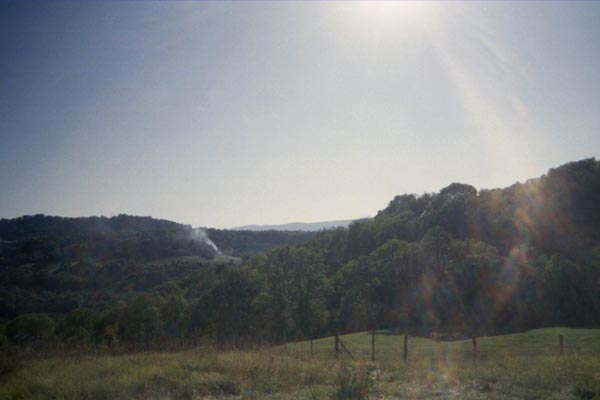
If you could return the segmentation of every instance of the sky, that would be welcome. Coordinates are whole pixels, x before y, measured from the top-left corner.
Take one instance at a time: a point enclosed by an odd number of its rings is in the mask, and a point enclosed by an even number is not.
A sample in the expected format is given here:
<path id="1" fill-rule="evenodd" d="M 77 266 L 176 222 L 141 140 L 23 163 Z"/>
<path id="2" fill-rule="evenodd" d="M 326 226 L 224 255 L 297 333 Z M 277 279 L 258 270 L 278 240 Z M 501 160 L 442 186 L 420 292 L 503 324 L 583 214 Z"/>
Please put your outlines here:
<path id="1" fill-rule="evenodd" d="M 0 219 L 38 213 L 66 216 L 110 215 L 148 215 L 199 226 L 219 227 L 360 218 L 374 215 L 397 194 L 435 192 L 453 182 L 469 183 L 479 189 L 503 187 L 541 175 L 563 163 L 600 155 L 600 2 L 343 2 L 18 2 L 0 3 Z"/>

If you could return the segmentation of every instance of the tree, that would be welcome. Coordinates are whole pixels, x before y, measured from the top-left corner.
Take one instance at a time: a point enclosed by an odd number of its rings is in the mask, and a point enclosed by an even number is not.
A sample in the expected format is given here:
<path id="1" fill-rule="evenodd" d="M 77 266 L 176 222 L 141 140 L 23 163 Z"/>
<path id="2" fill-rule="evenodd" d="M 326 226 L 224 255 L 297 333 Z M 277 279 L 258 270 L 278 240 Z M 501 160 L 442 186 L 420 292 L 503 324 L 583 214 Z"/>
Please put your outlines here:
<path id="1" fill-rule="evenodd" d="M 327 281 L 324 274 L 325 269 L 322 258 L 319 254 L 304 248 L 284 247 L 270 251 L 258 266 L 258 270 L 264 279 L 262 290 L 256 301 L 256 309 L 264 323 L 264 331 L 274 340 L 286 340 L 293 337 L 302 338 L 308 338 L 323 330 L 327 315 L 325 307 L 325 300 L 328 289 Z"/>
<path id="2" fill-rule="evenodd" d="M 64 339 L 72 343 L 83 343 L 88 342 L 91 338 L 94 330 L 95 320 L 93 313 L 87 310 L 79 309 L 69 313 L 59 325 L 56 332 Z"/>

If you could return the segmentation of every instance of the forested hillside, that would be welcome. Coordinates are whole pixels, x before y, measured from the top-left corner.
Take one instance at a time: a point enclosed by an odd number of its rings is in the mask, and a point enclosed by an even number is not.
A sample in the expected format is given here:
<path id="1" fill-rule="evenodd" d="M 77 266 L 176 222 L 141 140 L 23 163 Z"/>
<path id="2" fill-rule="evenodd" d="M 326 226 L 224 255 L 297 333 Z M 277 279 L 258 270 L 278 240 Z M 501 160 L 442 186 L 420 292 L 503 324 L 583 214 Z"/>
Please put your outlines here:
<path id="1" fill-rule="evenodd" d="M 507 332 L 552 325 L 599 326 L 600 318 L 600 162 L 590 159 L 563 165 L 538 178 L 503 189 L 479 190 L 465 184 L 453 183 L 437 193 L 397 196 L 373 218 L 355 221 L 349 227 L 323 231 L 312 237 L 290 233 L 286 240 L 269 231 L 252 243 L 248 232 L 208 230 L 208 236 L 227 254 L 247 255 L 279 241 L 282 245 L 248 257 L 241 264 L 216 254 L 208 244 L 185 236 L 186 226 L 159 220 L 160 229 L 147 229 L 143 218 L 134 234 L 115 222 L 105 233 L 106 224 L 82 223 L 85 234 L 78 236 L 68 229 L 56 231 L 39 226 L 30 220 L 28 230 L 19 229 L 14 221 L 1 221 L 0 284 L 0 311 L 8 340 L 23 344 L 56 340 L 92 344 L 121 342 L 150 344 L 167 340 L 192 341 L 202 338 L 224 344 L 263 341 L 274 342 L 376 328 L 406 328 L 415 334 L 459 337 L 474 334 Z M 34 237 L 25 232 L 38 232 Z"/>
<path id="2" fill-rule="evenodd" d="M 211 288 L 219 272 L 227 265 L 238 265 L 241 257 L 251 255 L 277 245 L 300 243 L 314 237 L 314 233 L 300 232 L 259 232 L 194 229 L 190 226 L 153 218 L 132 216 L 67 218 L 39 215 L 0 220 L 0 325 L 14 343 L 38 342 L 56 336 L 77 342 L 126 340 L 143 342 L 157 338 L 157 330 L 141 324 L 136 318 L 144 318 L 144 324 L 162 325 L 167 317 L 180 318 L 191 309 L 177 306 L 177 302 L 187 300 L 192 302 Z M 214 236 L 219 248 L 215 248 L 208 235 Z M 176 328 L 170 327 L 169 335 L 173 336 Z M 189 320 L 196 317 L 185 314 Z M 161 307 L 172 307 L 168 311 Z"/>
<path id="3" fill-rule="evenodd" d="M 300 231 L 289 231 L 271 230 L 261 231 L 239 230 L 223 230 L 210 228 L 205 231 L 210 238 L 224 254 L 240 257 L 251 256 L 276 246 L 298 244 L 304 243 L 316 236 L 316 232 Z"/>

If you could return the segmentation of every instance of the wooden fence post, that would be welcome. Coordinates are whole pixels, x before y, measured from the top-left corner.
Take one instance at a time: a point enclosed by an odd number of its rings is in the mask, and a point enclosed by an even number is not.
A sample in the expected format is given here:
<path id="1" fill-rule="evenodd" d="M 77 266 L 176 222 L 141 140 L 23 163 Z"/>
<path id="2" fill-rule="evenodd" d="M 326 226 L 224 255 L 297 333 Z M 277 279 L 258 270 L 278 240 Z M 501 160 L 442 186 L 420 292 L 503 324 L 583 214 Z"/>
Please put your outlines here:
<path id="1" fill-rule="evenodd" d="M 559 335 L 559 341 L 560 355 L 563 355 L 564 347 L 564 340 L 563 335 Z"/>
<path id="2" fill-rule="evenodd" d="M 472 340 L 472 352 L 473 360 L 477 360 L 478 355 L 477 350 L 477 342 L 476 337 L 473 337 Z"/>
<path id="3" fill-rule="evenodd" d="M 405 362 L 407 361 L 408 351 L 408 336 L 405 332 L 404 336 L 403 351 L 403 361 Z"/>
<path id="4" fill-rule="evenodd" d="M 375 360 L 375 332 L 373 329 L 371 332 L 371 357 L 373 363 Z"/>
<path id="5" fill-rule="evenodd" d="M 335 336 L 335 358 L 338 359 L 339 351 L 339 338 L 337 334 Z"/>

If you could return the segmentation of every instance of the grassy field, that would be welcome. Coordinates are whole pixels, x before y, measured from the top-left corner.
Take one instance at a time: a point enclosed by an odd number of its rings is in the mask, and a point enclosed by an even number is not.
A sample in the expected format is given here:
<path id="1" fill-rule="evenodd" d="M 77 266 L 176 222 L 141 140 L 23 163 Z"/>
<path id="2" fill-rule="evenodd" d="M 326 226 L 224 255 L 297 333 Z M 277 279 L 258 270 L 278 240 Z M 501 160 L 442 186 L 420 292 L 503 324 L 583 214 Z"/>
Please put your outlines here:
<path id="1" fill-rule="evenodd" d="M 334 356 L 334 338 L 315 340 L 311 359 L 309 342 L 293 343 L 279 347 L 249 351 L 221 351 L 205 348 L 176 352 L 152 352 L 123 355 L 82 355 L 24 360 L 18 369 L 0 378 L 0 399 L 207 399 L 211 398 L 252 399 L 474 399 L 600 399 L 600 330 L 549 328 L 516 334 L 478 339 L 479 360 L 473 362 L 471 352 L 471 341 L 438 342 L 428 339 L 410 338 L 408 363 L 401 360 L 403 336 L 381 332 L 376 335 L 376 363 L 370 363 L 371 336 L 365 333 L 339 336 L 355 359 L 342 352 L 337 361 Z M 558 334 L 565 335 L 565 355 L 559 356 Z"/>

